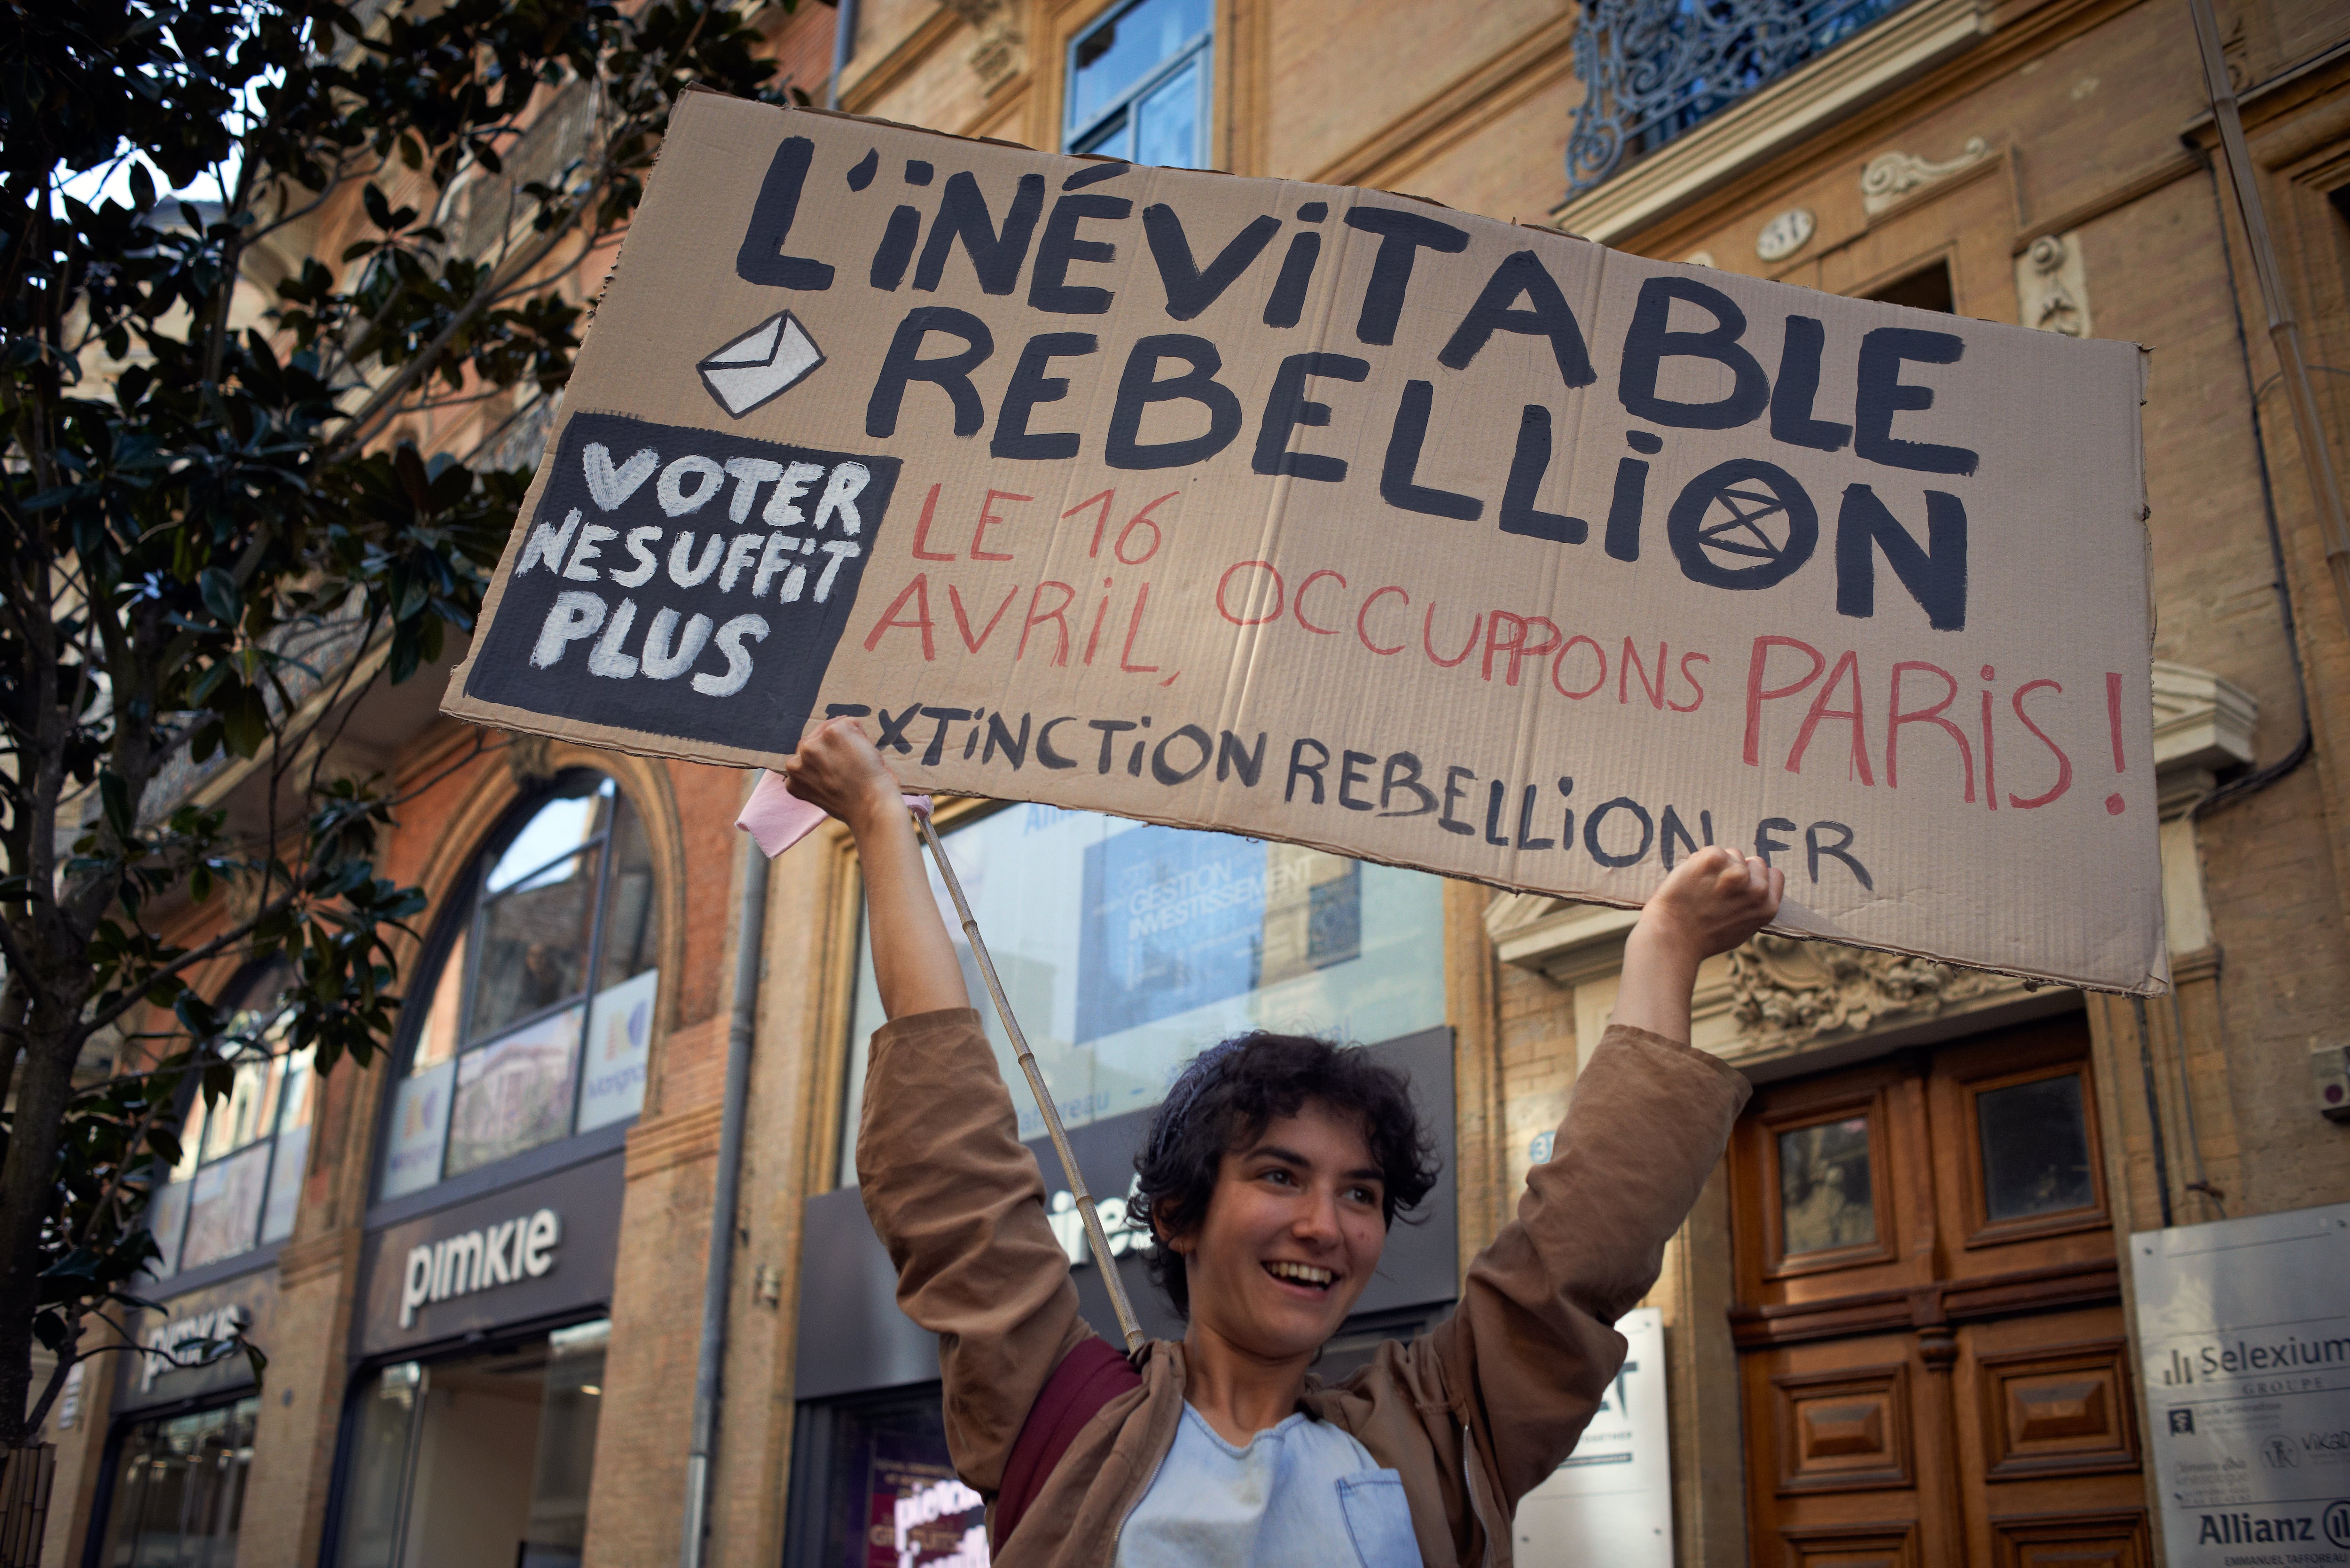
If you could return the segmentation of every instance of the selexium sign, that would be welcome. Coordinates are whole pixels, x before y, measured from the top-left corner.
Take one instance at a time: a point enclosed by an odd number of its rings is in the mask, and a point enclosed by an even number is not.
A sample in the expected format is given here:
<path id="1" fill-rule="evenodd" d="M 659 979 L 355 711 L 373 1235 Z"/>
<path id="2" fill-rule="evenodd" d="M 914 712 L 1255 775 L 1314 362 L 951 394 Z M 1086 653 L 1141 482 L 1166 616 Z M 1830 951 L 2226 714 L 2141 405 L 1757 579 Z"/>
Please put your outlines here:
<path id="1" fill-rule="evenodd" d="M 536 1212 L 409 1249 L 405 1262 L 400 1322 L 403 1328 L 412 1325 L 417 1311 L 427 1304 L 542 1276 L 555 1266 L 555 1250 L 563 1233 L 560 1218 L 555 1210 L 542 1207 Z"/>
<path id="2" fill-rule="evenodd" d="M 2225 1568 L 2255 1563 L 2350 1564 L 2350 1203 L 2138 1234 L 2132 1241 L 2145 1387 L 2168 1563 L 2175 1568 Z"/>

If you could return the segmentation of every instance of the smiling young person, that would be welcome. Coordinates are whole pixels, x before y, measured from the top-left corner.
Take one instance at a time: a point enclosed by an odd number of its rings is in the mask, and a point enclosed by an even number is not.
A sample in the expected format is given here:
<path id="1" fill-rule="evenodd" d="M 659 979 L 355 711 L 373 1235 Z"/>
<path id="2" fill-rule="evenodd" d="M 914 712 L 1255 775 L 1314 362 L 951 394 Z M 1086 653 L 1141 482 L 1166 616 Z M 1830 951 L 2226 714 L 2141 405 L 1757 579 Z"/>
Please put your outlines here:
<path id="1" fill-rule="evenodd" d="M 836 720 L 809 735 L 785 770 L 791 790 L 847 823 L 859 846 L 878 988 L 889 1020 L 872 1041 L 856 1155 L 864 1204 L 898 1271 L 899 1306 L 940 1338 L 946 1437 L 962 1480 L 989 1499 L 990 1540 L 999 1568 L 1113 1563 L 1123 1568 L 1360 1560 L 1365 1568 L 1509 1562 L 1515 1504 L 1568 1455 L 1624 1358 L 1613 1324 L 1653 1283 L 1669 1240 L 1721 1156 L 1748 1086 L 1733 1071 L 1685 1044 L 1697 966 L 1757 931 L 1777 911 L 1783 876 L 1721 848 L 1693 854 L 1650 899 L 1628 941 L 1614 1022 L 1583 1068 L 1552 1159 L 1532 1171 L 1515 1219 L 1471 1262 L 1454 1314 L 1411 1343 L 1390 1342 L 1345 1383 L 1326 1386 L 1307 1370 L 1377 1271 L 1389 1225 L 1428 1194 L 1436 1174 L 1402 1079 L 1359 1053 L 1311 1038 L 1252 1033 L 1201 1054 L 1170 1090 L 1139 1160 L 1136 1212 L 1154 1231 L 1153 1272 L 1189 1326 L 1185 1336 L 1123 1357 L 1085 1323 L 1030 1156 L 931 890 L 897 781 L 852 721 Z"/>

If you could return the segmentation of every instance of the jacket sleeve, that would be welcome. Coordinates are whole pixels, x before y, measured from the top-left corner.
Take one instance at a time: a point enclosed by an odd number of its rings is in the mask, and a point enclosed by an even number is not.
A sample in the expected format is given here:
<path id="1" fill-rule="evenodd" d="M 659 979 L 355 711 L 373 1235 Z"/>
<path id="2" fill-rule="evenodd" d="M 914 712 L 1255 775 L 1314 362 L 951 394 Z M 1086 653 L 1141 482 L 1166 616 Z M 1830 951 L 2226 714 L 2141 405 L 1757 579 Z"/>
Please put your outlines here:
<path id="1" fill-rule="evenodd" d="M 1016 1115 L 974 1010 L 958 1008 L 892 1020 L 872 1037 L 858 1134 L 857 1165 L 864 1206 L 898 1272 L 897 1301 L 910 1319 L 939 1335 L 946 1436 L 958 1472 L 966 1484 L 991 1495 L 1000 1489 L 1010 1449 L 1038 1393 L 1066 1350 L 1093 1334 L 1081 1318 L 1066 1257 L 1045 1216 L 1045 1189 L 1036 1162 L 1018 1139 Z"/>
<path id="2" fill-rule="evenodd" d="M 1454 1415 L 1465 1428 L 1502 1520 L 1570 1453 L 1622 1362 L 1626 1343 L 1611 1325 L 1645 1295 L 1659 1273 L 1664 1246 L 1679 1227 L 1724 1151 L 1731 1125 L 1752 1090 L 1741 1075 L 1709 1054 L 1644 1031 L 1612 1024 L 1579 1076 L 1551 1160 L 1531 1171 L 1514 1220 L 1471 1262 L 1458 1311 L 1417 1347 L 1438 1359 Z"/>

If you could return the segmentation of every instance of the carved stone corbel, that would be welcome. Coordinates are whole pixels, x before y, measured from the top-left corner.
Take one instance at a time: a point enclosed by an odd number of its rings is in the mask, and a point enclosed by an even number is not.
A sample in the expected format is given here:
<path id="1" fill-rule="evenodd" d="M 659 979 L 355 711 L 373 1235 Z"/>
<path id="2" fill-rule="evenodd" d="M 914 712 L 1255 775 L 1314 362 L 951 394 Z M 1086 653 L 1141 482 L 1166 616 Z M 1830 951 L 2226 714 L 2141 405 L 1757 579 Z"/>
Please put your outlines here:
<path id="1" fill-rule="evenodd" d="M 1894 151 L 1879 155 L 1864 167 L 1860 183 L 1865 213 L 1872 217 L 1899 202 L 1918 188 L 1943 180 L 1989 158 L 1991 147 L 1982 136 L 1970 138 L 1956 159 L 1937 162 L 1911 153 Z"/>
<path id="2" fill-rule="evenodd" d="M 2092 326 L 2077 230 L 2062 234 L 2046 234 L 2033 240 L 2015 263 L 2022 325 L 2076 337 L 2089 337 Z"/>
<path id="3" fill-rule="evenodd" d="M 990 94 L 1020 72 L 1024 65 L 1024 36 L 1017 24 L 1015 9 L 1007 0 L 942 0 L 943 5 L 962 19 L 977 39 L 966 61 Z"/>

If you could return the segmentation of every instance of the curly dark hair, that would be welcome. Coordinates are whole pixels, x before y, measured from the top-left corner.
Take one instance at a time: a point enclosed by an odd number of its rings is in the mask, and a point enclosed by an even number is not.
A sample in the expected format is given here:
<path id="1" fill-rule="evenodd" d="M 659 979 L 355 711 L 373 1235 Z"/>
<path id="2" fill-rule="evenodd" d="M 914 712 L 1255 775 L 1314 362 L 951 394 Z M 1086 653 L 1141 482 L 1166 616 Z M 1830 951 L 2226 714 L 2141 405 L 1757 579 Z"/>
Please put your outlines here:
<path id="1" fill-rule="evenodd" d="M 1139 1187 L 1129 1204 L 1130 1223 L 1173 1237 L 1191 1231 L 1205 1215 L 1225 1154 L 1245 1147 L 1274 1120 L 1295 1115 L 1309 1100 L 1357 1118 L 1384 1181 L 1383 1219 L 1390 1228 L 1400 1212 L 1407 1218 L 1435 1185 L 1441 1167 L 1409 1096 L 1407 1075 L 1379 1064 L 1366 1052 L 1315 1037 L 1256 1031 L 1228 1040 L 1196 1057 L 1170 1091 L 1135 1161 Z M 1166 1246 L 1153 1246 L 1147 1253 L 1149 1274 L 1180 1316 L 1189 1320 L 1188 1282 L 1182 1255 Z"/>

